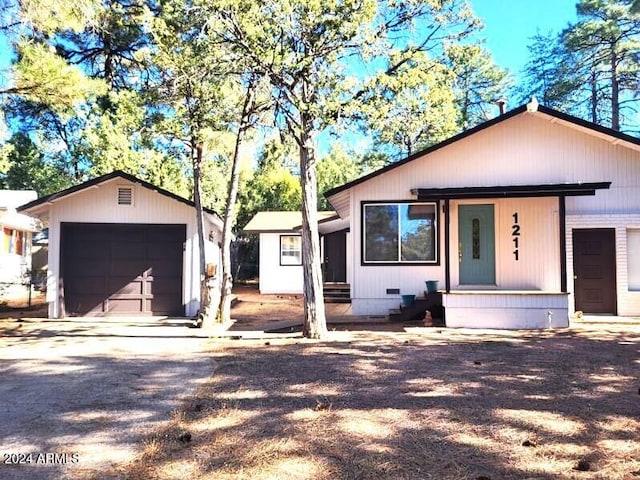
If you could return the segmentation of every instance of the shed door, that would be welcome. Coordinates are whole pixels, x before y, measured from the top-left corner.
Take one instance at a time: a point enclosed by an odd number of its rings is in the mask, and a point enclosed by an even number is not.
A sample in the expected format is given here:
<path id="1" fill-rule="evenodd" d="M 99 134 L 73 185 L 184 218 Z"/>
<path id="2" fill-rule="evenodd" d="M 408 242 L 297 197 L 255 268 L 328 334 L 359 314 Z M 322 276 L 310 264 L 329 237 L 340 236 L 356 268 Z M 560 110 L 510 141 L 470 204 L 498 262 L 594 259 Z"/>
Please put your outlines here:
<path id="1" fill-rule="evenodd" d="M 615 229 L 574 229 L 573 234 L 575 310 L 587 313 L 595 313 L 616 314 L 616 268 L 615 245 Z"/>
<path id="2" fill-rule="evenodd" d="M 324 282 L 346 282 L 346 231 L 341 231 L 328 234 L 324 236 Z"/>
<path id="3" fill-rule="evenodd" d="M 95 316 L 111 314 L 134 315 L 184 315 L 182 299 L 183 245 L 186 238 L 186 225 L 133 225 L 111 224 L 62 224 L 62 285 L 66 314 Z"/>
<path id="4" fill-rule="evenodd" d="M 490 285 L 495 284 L 495 240 L 494 205 L 459 205 L 458 210 L 459 240 L 459 268 L 460 284 L 475 285 Z"/>

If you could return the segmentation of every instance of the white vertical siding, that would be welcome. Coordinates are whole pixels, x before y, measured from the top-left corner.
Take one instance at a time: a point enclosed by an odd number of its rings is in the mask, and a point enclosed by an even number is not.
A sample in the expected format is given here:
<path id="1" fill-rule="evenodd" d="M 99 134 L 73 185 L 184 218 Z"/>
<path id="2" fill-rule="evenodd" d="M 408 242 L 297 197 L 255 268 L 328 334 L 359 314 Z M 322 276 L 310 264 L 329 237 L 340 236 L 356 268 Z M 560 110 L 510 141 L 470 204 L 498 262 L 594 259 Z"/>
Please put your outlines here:
<path id="1" fill-rule="evenodd" d="M 640 152 L 626 148 L 530 114 L 524 114 L 503 122 L 376 177 L 355 187 L 353 201 L 377 199 L 394 200 L 412 198 L 410 192 L 412 188 L 430 188 L 582 182 L 612 181 L 611 190 L 601 191 L 594 197 L 577 197 L 567 199 L 567 213 L 590 212 L 613 213 L 634 208 L 640 210 Z"/>
<path id="2" fill-rule="evenodd" d="M 560 291 L 561 280 L 558 202 L 557 198 L 511 199 L 450 202 L 451 287 L 455 289 L 465 288 L 459 284 L 458 255 L 458 205 L 474 203 L 493 204 L 495 209 L 496 269 L 496 284 L 492 287 L 499 290 L 513 290 Z M 439 236 L 440 266 L 361 266 L 361 244 L 357 243 L 357 256 L 354 260 L 354 279 L 352 288 L 355 311 L 359 314 L 386 314 L 389 308 L 397 308 L 400 295 L 386 293 L 387 288 L 399 288 L 402 294 L 423 294 L 426 280 L 440 280 L 440 288 L 444 288 L 445 275 L 444 214 L 439 212 Z M 518 213 L 520 229 L 518 261 L 513 254 L 512 214 Z M 361 232 L 360 222 L 356 222 L 355 234 L 360 238 Z"/>
<path id="3" fill-rule="evenodd" d="M 259 272 L 260 292 L 264 294 L 289 293 L 303 293 L 303 267 L 300 265 L 280 265 L 280 235 L 289 235 L 286 233 L 261 233 L 259 243 L 259 252 L 260 256 L 259 263 L 260 270 Z"/>
<path id="4" fill-rule="evenodd" d="M 640 152 L 611 141 L 556 122 L 541 114 L 523 113 L 368 180 L 349 189 L 351 226 L 352 292 L 354 313 L 369 314 L 383 314 L 398 304 L 398 296 L 386 295 L 386 288 L 399 288 L 402 293 L 420 293 L 427 279 L 440 280 L 442 288 L 445 273 L 443 213 L 439 214 L 440 264 L 435 266 L 361 266 L 361 203 L 368 201 L 387 201 L 416 200 L 410 193 L 413 188 L 434 188 L 596 182 L 611 182 L 611 189 L 597 191 L 595 196 L 567 197 L 566 212 L 568 216 L 567 241 L 568 287 L 572 289 L 573 282 L 571 242 L 571 229 L 599 226 L 616 227 L 616 240 L 618 287 L 618 310 L 621 315 L 640 315 L 640 292 L 629 291 L 627 283 L 626 228 L 640 228 Z M 561 288 L 558 198 L 553 198 L 478 200 L 470 203 L 494 203 L 496 216 L 496 290 L 532 290 L 556 292 Z M 458 286 L 457 202 L 451 202 L 451 275 L 452 289 Z M 522 235 L 520 241 L 520 259 L 517 263 L 513 256 L 513 240 L 511 234 L 512 213 L 519 212 Z M 569 309 L 574 308 L 572 295 L 569 299 Z M 345 202 L 345 192 L 340 194 L 340 202 Z"/>
<path id="5" fill-rule="evenodd" d="M 561 282 L 560 273 L 560 242 L 559 235 L 558 202 L 557 198 L 515 198 L 511 199 L 451 202 L 451 253 L 452 257 L 451 270 L 452 288 L 464 288 L 459 283 L 457 258 L 458 252 L 458 206 L 466 204 L 493 204 L 495 217 L 496 281 L 495 288 L 506 290 L 532 290 L 559 291 Z M 520 228 L 518 261 L 513 253 L 514 249 L 513 234 L 513 213 L 518 213 L 518 221 Z"/>
<path id="6" fill-rule="evenodd" d="M 116 179 L 85 189 L 54 202 L 49 206 L 49 243 L 47 285 L 47 300 L 49 304 L 49 317 L 58 318 L 62 312 L 58 293 L 59 287 L 58 283 L 60 268 L 60 240 L 61 224 L 65 222 L 82 223 L 121 223 L 144 224 L 186 224 L 186 237 L 183 268 L 183 300 L 186 316 L 194 316 L 199 308 L 200 294 L 199 250 L 197 238 L 197 229 L 194 208 L 190 206 L 120 178 Z M 133 205 L 117 205 L 117 187 L 133 186 Z M 207 241 L 206 253 L 208 262 L 219 264 L 219 249 L 217 241 L 211 242 Z M 213 232 L 215 240 L 220 238 L 219 229 L 205 221 L 206 234 Z"/>

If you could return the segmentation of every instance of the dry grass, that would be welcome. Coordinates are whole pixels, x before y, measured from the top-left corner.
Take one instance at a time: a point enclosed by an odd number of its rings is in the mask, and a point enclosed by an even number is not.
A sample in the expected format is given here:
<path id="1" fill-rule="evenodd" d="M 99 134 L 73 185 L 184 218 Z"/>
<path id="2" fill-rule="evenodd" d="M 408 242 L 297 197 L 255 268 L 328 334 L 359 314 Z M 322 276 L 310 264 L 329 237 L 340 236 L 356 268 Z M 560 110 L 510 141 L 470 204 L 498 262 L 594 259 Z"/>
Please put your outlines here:
<path id="1" fill-rule="evenodd" d="M 622 328 L 595 327 L 551 332 L 465 332 L 443 329 L 418 329 L 411 333 L 335 333 L 331 343 L 299 340 L 243 341 L 215 341 L 212 352 L 219 366 L 216 373 L 174 417 L 170 425 L 150 438 L 137 461 L 110 473 L 103 472 L 95 478 L 256 480 L 295 479 L 540 479 L 640 479 L 640 394 L 638 378 L 640 327 L 629 326 Z"/>

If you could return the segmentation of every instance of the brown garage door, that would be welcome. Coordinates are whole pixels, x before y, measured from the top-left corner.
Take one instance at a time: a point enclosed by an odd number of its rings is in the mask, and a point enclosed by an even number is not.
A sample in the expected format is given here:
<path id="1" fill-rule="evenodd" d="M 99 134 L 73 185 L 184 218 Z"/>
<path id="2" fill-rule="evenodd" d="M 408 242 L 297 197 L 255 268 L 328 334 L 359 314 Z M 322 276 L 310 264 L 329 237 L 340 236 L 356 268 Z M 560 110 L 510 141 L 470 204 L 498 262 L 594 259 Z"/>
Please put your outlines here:
<path id="1" fill-rule="evenodd" d="M 183 248 L 186 237 L 186 225 L 88 224 L 62 223 L 62 234 L 61 275 L 66 315 L 83 315 L 96 316 L 112 314 L 131 315 L 183 315 L 182 294 Z"/>

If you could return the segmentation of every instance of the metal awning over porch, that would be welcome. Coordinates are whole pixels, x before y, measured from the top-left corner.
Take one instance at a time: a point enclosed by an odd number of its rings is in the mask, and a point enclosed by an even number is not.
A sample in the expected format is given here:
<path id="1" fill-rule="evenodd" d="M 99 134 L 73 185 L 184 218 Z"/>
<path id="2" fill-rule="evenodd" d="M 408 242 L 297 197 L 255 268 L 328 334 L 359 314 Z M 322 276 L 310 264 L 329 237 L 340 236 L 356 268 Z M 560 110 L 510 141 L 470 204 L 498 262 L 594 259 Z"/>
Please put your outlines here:
<path id="1" fill-rule="evenodd" d="M 477 199 L 530 198 L 557 197 L 559 205 L 559 236 L 561 284 L 561 293 L 567 293 L 566 227 L 566 209 L 565 200 L 567 196 L 580 196 L 595 195 L 597 190 L 609 189 L 612 182 L 596 182 L 584 183 L 573 183 L 521 185 L 497 186 L 484 186 L 437 188 L 417 188 L 411 189 L 411 193 L 416 196 L 419 201 L 443 201 L 445 240 L 445 293 L 451 293 L 450 250 L 450 200 Z"/>
<path id="2" fill-rule="evenodd" d="M 412 195 L 416 195 L 419 200 L 447 200 L 501 198 L 518 198 L 527 197 L 532 198 L 543 197 L 595 195 L 597 190 L 610 188 L 611 182 L 596 182 L 594 183 L 573 183 L 551 184 L 525 185 L 465 187 L 439 188 L 416 188 L 411 190 Z"/>

